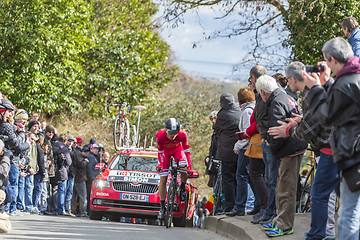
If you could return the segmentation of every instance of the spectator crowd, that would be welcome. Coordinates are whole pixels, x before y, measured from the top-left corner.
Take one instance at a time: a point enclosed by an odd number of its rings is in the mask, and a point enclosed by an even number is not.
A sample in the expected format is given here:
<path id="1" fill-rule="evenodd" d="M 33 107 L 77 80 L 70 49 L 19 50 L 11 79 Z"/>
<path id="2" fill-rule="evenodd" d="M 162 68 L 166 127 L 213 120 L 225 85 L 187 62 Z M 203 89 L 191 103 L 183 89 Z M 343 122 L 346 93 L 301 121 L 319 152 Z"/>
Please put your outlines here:
<path id="1" fill-rule="evenodd" d="M 45 121 L 39 122 L 39 113 L 33 113 L 30 120 L 27 110 L 16 109 L 10 101 L 4 98 L 0 102 L 0 145 L 4 145 L 2 156 L 6 156 L 10 159 L 9 163 L 8 176 L 1 182 L 1 188 L 6 192 L 6 197 L 2 205 L 2 210 L 6 215 L 15 216 L 21 216 L 25 214 L 58 215 L 85 217 L 89 214 L 91 184 L 93 180 L 100 172 L 94 167 L 98 162 L 108 163 L 110 159 L 109 153 L 105 151 L 103 145 L 97 143 L 95 138 L 90 139 L 89 143 L 85 144 L 82 138 L 63 133 L 57 133 L 57 129 Z"/>
<path id="2" fill-rule="evenodd" d="M 297 198 L 297 189 L 304 181 L 299 180 L 300 166 L 305 152 L 309 147 L 317 156 L 316 174 L 311 186 L 311 224 L 308 232 L 304 233 L 305 239 L 335 239 L 335 194 L 339 196 L 340 202 L 337 238 L 342 240 L 359 239 L 360 217 L 360 58 L 360 38 L 358 24 L 355 18 L 351 17 L 343 21 L 342 28 L 348 41 L 341 37 L 333 38 L 326 42 L 322 49 L 324 60 L 313 66 L 305 66 L 303 62 L 293 61 L 285 69 L 286 76 L 279 73 L 270 76 L 264 66 L 258 65 L 251 68 L 248 81 L 248 87 L 240 88 L 237 95 L 238 104 L 230 93 L 223 93 L 220 98 L 220 109 L 217 114 L 211 113 L 209 117 L 214 131 L 211 140 L 209 155 L 206 159 L 207 167 L 212 159 L 221 160 L 222 167 L 221 171 L 224 202 L 223 207 L 215 206 L 212 211 L 229 216 L 253 215 L 251 223 L 261 224 L 267 236 L 272 237 L 292 234 L 295 228 L 294 224 L 295 214 L 300 207 Z M 208 186 L 213 186 L 214 176 L 211 175 Z M 253 202 L 248 199 L 253 194 L 255 198 Z"/>

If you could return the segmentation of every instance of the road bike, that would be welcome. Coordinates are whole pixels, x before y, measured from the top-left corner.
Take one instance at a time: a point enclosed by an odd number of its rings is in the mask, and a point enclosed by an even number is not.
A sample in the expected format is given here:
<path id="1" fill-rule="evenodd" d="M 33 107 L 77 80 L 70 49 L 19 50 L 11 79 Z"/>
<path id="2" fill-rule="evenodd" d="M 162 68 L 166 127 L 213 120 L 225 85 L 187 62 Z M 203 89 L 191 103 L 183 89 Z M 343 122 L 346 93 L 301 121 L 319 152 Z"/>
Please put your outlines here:
<path id="1" fill-rule="evenodd" d="M 298 212 L 301 213 L 305 213 L 310 211 L 311 209 L 311 187 L 313 179 L 314 179 L 315 165 L 311 164 L 306 164 L 312 167 L 311 168 L 308 174 L 305 179 L 301 184 L 300 196 L 298 206 L 299 207 Z"/>
<path id="2" fill-rule="evenodd" d="M 127 111 L 129 115 L 130 113 L 130 104 L 125 102 L 122 104 L 111 104 L 107 105 L 107 110 L 110 114 L 110 107 L 118 107 L 118 110 L 114 125 L 113 132 L 113 134 L 114 146 L 117 151 L 121 149 L 122 148 L 130 147 L 131 145 L 130 127 L 128 119 L 126 117 L 126 113 Z"/>
<path id="3" fill-rule="evenodd" d="M 316 158 L 313 150 L 309 148 L 308 151 L 310 151 L 310 155 L 311 163 L 307 163 L 308 166 L 310 166 L 310 170 L 308 172 L 306 176 L 300 177 L 299 181 L 300 183 L 299 196 L 297 200 L 297 212 L 301 213 L 305 213 L 310 211 L 311 209 L 311 189 L 312 183 L 314 179 L 316 168 Z"/>
<path id="4" fill-rule="evenodd" d="M 215 215 L 218 209 L 221 209 L 222 203 L 222 191 L 223 193 L 222 184 L 222 165 L 220 160 L 211 159 L 212 163 L 212 164 L 216 164 L 217 173 L 216 175 L 215 182 L 213 190 L 213 194 L 214 200 L 213 207 L 210 213 L 211 216 Z"/>
<path id="5" fill-rule="evenodd" d="M 186 171 L 182 170 L 179 166 L 179 161 L 176 162 L 176 165 L 173 164 L 175 158 L 171 157 L 169 169 L 169 172 L 171 176 L 169 185 L 165 201 L 165 224 L 166 228 L 170 228 L 173 221 L 173 214 L 176 207 L 180 205 L 180 186 L 178 182 L 178 177 L 179 173 L 187 173 Z"/>

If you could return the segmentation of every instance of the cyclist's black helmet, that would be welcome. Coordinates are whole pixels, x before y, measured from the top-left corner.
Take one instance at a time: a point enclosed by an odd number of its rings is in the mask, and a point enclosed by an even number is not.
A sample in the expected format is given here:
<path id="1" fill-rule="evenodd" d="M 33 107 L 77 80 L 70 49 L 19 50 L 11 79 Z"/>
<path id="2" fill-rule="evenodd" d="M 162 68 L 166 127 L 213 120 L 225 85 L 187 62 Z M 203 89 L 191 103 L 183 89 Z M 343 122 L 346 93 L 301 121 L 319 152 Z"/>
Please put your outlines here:
<path id="1" fill-rule="evenodd" d="M 166 133 L 171 134 L 177 134 L 180 130 L 180 124 L 178 120 L 174 118 L 169 118 L 165 123 L 165 127 Z"/>
<path id="2" fill-rule="evenodd" d="M 5 99 L 1 99 L 0 102 L 0 109 L 2 109 L 14 111 L 14 109 L 15 109 L 13 105 L 9 100 Z"/>

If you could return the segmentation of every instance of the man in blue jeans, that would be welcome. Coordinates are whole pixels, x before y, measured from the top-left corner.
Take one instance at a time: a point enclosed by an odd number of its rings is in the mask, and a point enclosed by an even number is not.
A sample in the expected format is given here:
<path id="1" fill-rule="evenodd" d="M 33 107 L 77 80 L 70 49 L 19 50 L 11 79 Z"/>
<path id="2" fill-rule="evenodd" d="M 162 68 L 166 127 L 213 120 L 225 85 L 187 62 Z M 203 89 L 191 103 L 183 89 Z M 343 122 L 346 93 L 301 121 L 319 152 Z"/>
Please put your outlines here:
<path id="1" fill-rule="evenodd" d="M 303 112 L 303 117 L 295 116 L 294 120 L 288 119 L 289 123 L 283 123 L 277 127 L 270 128 L 269 133 L 275 137 L 289 137 L 310 142 L 312 149 L 321 153 L 311 191 L 311 207 L 312 211 L 311 216 L 311 226 L 310 230 L 306 235 L 306 239 L 325 239 L 326 225 L 328 217 L 328 207 L 329 197 L 332 191 L 338 186 L 337 171 L 336 166 L 333 161 L 332 151 L 330 145 L 330 143 L 332 128 L 321 125 L 310 113 L 313 106 L 309 100 L 308 95 L 309 90 L 306 86 L 302 75 L 302 71 L 305 70 L 305 65 L 300 62 L 294 62 L 289 64 L 286 70 L 286 74 L 289 86 L 292 91 L 303 91 L 303 100 L 302 104 Z"/>
<path id="2" fill-rule="evenodd" d="M 22 151 L 14 151 L 14 155 L 11 161 L 9 174 L 8 179 L 8 184 L 5 190 L 6 192 L 5 211 L 10 213 L 9 214 L 13 216 L 22 215 L 20 211 L 16 211 L 16 205 L 18 194 L 18 186 L 20 169 L 25 167 L 23 163 L 22 164 L 23 159 L 26 154 L 28 147 Z M 23 109 L 19 109 L 15 115 L 15 125 L 17 126 L 16 133 L 17 136 L 24 145 L 26 141 L 25 127 L 28 117 L 28 113 Z"/>
<path id="3" fill-rule="evenodd" d="M 265 166 L 265 181 L 267 185 L 268 191 L 268 200 L 267 207 L 265 213 L 260 217 L 262 218 L 252 220 L 251 222 L 255 224 L 265 224 L 271 221 L 276 215 L 276 203 L 275 199 L 276 195 L 275 191 L 277 182 L 278 172 L 280 161 L 274 157 L 266 141 L 262 141 L 262 147 L 263 159 Z"/>
<path id="4" fill-rule="evenodd" d="M 234 209 L 238 211 L 237 215 L 244 215 L 249 197 L 249 190 L 251 189 L 254 195 L 254 200 L 255 198 L 253 209 L 259 209 L 261 206 L 260 198 L 256 195 L 256 192 L 251 180 L 250 181 L 249 172 L 249 158 L 246 156 L 244 154 L 246 150 L 240 150 L 238 160 L 238 164 L 236 174 L 237 188 L 237 192 L 242 193 L 240 194 L 236 194 L 235 204 Z M 231 216 L 232 215 L 227 214 L 227 216 Z M 250 189 L 249 189 L 248 185 L 250 185 Z M 242 214 L 239 213 L 244 213 Z"/>
<path id="5" fill-rule="evenodd" d="M 72 215 L 70 211 L 70 207 L 71 201 L 73 194 L 74 185 L 75 169 L 74 159 L 73 152 L 75 148 L 76 144 L 76 140 L 73 136 L 69 134 L 68 137 L 66 144 L 67 145 L 70 152 L 71 159 L 72 161 L 71 165 L 69 166 L 67 183 L 66 184 L 65 204 L 65 214 L 68 215 Z"/>
<path id="6" fill-rule="evenodd" d="M 310 89 L 308 95 L 309 101 L 313 107 L 311 113 L 320 123 L 335 128 L 332 134 L 331 147 L 333 154 L 333 158 L 341 177 L 340 186 L 340 204 L 338 226 L 338 239 L 344 240 L 359 239 L 360 219 L 360 188 L 358 180 L 354 180 L 359 177 L 360 165 L 360 100 L 359 96 L 360 90 L 360 59 L 355 56 L 349 43 L 343 38 L 337 37 L 326 42 L 322 49 L 323 54 L 325 61 L 317 64 L 324 66 L 324 71 L 320 73 L 320 77 L 314 73 L 310 75 L 303 71 L 303 76 L 307 86 Z M 323 86 L 329 81 L 330 69 L 334 76 L 336 76 L 334 82 L 327 92 Z"/>
<path id="7" fill-rule="evenodd" d="M 61 177 L 61 181 L 58 185 L 57 196 L 57 203 L 58 207 L 57 212 L 60 215 L 66 215 L 65 208 L 66 183 L 68 179 L 68 172 L 67 170 L 72 163 L 72 158 L 71 160 L 70 152 L 66 144 L 64 143 L 66 142 L 68 138 L 66 134 L 60 134 L 59 137 L 58 141 L 56 143 L 56 147 L 60 148 L 60 154 L 55 154 L 58 150 L 59 149 L 54 150 L 54 157 L 56 155 L 60 173 Z"/>

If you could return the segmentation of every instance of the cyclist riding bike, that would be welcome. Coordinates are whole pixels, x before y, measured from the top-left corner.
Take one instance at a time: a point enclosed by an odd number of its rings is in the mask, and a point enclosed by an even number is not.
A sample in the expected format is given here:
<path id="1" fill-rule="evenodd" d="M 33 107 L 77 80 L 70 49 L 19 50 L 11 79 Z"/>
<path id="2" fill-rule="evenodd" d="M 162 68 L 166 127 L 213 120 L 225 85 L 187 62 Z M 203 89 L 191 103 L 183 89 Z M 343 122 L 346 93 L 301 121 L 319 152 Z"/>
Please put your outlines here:
<path id="1" fill-rule="evenodd" d="M 161 208 L 159 214 L 158 219 L 164 219 L 165 207 L 165 200 L 167 192 L 166 186 L 171 158 L 172 157 L 177 161 L 179 161 L 179 166 L 181 170 L 185 170 L 181 174 L 180 201 L 185 201 L 186 197 L 186 193 L 185 184 L 187 180 L 188 176 L 186 172 L 189 169 L 191 169 L 191 160 L 189 147 L 187 135 L 184 130 L 180 129 L 180 124 L 178 120 L 174 118 L 169 118 L 165 124 L 165 128 L 160 130 L 156 135 L 158 152 L 158 156 L 159 164 L 158 168 L 160 176 L 159 191 L 160 202 Z"/>

